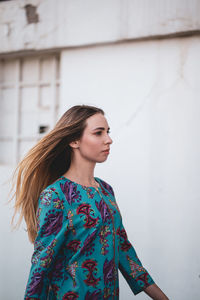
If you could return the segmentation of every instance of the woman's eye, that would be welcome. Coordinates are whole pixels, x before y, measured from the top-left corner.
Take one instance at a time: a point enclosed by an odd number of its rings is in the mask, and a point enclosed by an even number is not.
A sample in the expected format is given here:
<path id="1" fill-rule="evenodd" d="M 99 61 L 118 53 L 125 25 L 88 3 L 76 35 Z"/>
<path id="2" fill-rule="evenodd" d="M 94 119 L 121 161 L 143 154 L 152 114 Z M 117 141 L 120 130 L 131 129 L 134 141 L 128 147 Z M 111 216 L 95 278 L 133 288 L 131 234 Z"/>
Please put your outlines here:
<path id="1" fill-rule="evenodd" d="M 102 131 L 97 132 L 94 134 L 98 135 L 101 135 L 102 133 Z M 107 131 L 108 134 L 110 134 L 110 131 Z"/>

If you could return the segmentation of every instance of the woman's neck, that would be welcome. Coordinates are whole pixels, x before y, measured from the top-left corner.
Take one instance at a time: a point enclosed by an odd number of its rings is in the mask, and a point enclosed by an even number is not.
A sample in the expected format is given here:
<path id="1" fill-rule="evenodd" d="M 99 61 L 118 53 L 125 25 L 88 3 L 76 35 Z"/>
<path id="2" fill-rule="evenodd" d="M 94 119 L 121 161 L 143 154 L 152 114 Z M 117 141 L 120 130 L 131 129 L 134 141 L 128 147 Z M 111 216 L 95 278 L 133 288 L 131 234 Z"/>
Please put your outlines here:
<path id="1" fill-rule="evenodd" d="M 82 185 L 89 186 L 93 186 L 97 185 L 95 180 L 94 177 L 94 170 L 95 164 L 81 165 L 77 166 L 76 164 L 71 164 L 70 167 L 65 174 L 63 174 L 65 177 Z"/>

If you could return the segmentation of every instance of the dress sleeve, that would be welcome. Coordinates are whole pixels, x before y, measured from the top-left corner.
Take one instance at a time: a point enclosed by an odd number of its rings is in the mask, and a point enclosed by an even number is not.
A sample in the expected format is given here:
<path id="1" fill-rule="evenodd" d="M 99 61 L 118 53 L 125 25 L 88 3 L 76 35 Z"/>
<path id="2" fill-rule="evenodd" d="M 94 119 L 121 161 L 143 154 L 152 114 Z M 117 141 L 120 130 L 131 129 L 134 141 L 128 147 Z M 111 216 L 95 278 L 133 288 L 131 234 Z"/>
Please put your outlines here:
<path id="1" fill-rule="evenodd" d="M 40 195 L 38 203 L 37 214 L 37 235 L 34 244 L 34 250 L 31 261 L 31 267 L 27 284 L 24 298 L 25 300 L 38 299 L 44 300 L 48 299 L 49 284 L 51 273 L 52 268 L 55 258 L 59 252 L 65 240 L 65 235 L 68 229 L 68 221 L 67 217 L 64 213 L 64 202 L 59 196 L 58 192 L 56 192 L 54 188 L 46 188 Z"/>
<path id="2" fill-rule="evenodd" d="M 117 229 L 117 233 L 120 237 L 119 252 L 119 267 L 120 271 L 124 277 L 135 295 L 141 292 L 147 287 L 155 283 L 154 281 L 148 272 L 143 266 L 141 262 L 138 257 L 134 248 L 128 239 L 128 237 L 125 229 L 123 225 L 122 218 L 121 220 L 121 224 L 119 228 Z"/>

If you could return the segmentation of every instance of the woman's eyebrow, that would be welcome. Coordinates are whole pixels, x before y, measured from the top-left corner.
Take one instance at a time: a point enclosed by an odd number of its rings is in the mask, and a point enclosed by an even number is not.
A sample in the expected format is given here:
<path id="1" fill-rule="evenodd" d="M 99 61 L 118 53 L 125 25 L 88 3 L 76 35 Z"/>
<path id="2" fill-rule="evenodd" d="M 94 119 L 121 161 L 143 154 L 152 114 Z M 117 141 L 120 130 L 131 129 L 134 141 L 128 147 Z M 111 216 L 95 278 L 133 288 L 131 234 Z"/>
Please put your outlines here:
<path id="1" fill-rule="evenodd" d="M 93 131 L 98 130 L 105 130 L 105 128 L 103 127 L 98 127 L 94 129 L 93 130 Z M 110 127 L 108 127 L 108 130 L 110 130 Z"/>

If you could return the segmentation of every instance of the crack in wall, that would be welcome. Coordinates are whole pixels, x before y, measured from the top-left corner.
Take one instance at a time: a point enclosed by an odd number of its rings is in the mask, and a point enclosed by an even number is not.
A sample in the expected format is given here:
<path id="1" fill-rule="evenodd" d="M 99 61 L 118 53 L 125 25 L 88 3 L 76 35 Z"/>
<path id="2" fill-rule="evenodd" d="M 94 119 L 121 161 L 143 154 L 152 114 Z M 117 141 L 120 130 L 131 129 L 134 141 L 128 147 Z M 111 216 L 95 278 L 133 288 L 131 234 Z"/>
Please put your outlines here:
<path id="1" fill-rule="evenodd" d="M 6 29 L 6 36 L 9 38 L 11 34 L 12 29 L 11 24 L 12 23 L 7 22 L 9 23 L 5 23 Z"/>

